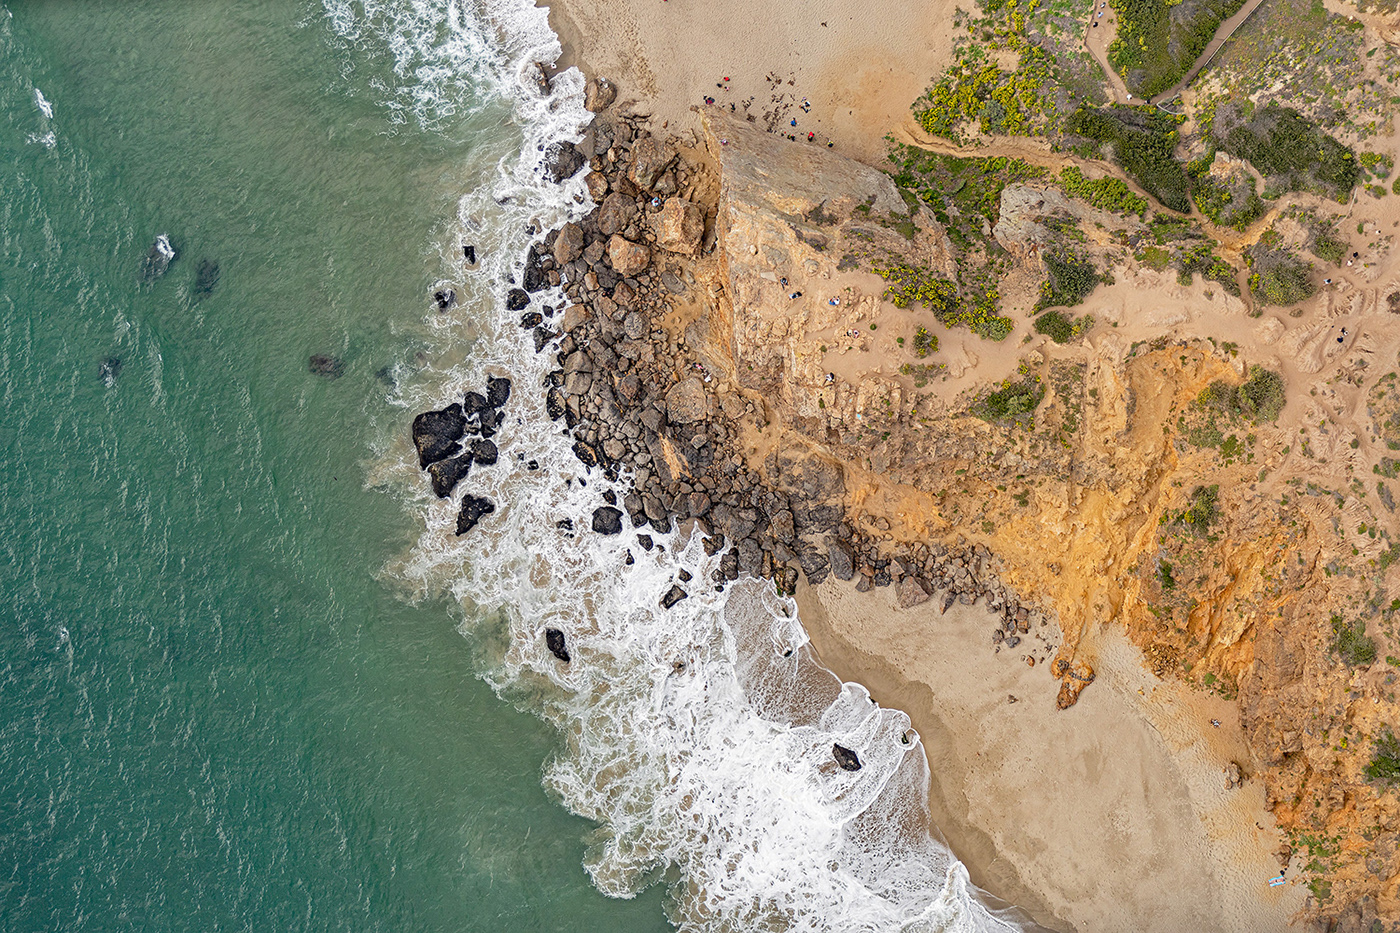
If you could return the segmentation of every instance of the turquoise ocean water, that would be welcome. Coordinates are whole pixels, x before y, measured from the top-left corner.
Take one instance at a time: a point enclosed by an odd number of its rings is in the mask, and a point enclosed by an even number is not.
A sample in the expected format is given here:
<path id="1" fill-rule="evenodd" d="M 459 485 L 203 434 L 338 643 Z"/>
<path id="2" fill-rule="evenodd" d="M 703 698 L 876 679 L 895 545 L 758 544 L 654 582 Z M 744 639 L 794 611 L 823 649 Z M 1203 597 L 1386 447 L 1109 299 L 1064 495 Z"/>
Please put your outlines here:
<path id="1" fill-rule="evenodd" d="M 521 141 L 504 102 L 463 83 L 454 113 L 439 105 L 421 122 L 387 41 L 338 35 L 324 7 L 296 2 L 50 2 L 0 6 L 0 475 L 0 564 L 0 928 L 8 931 L 305 930 L 664 930 L 659 888 L 629 902 L 599 895 L 580 866 L 590 825 L 549 800 L 540 782 L 553 731 L 493 696 L 446 600 L 410 601 L 383 569 L 412 541 L 414 522 L 392 490 L 370 483 L 376 455 L 408 421 L 386 379 L 413 381 L 417 357 L 435 344 L 424 322 L 442 259 L 433 246 L 461 191 Z M 165 277 L 143 286 L 139 262 L 161 232 L 180 250 Z M 345 374 L 332 381 L 307 371 L 314 352 L 342 358 Z M 218 262 L 219 282 L 206 297 L 194 289 L 200 260 Z M 110 387 L 100 368 L 109 357 L 122 360 Z"/>
<path id="2" fill-rule="evenodd" d="M 694 540 L 643 550 L 632 539 L 574 535 L 615 482 L 583 469 L 544 412 L 539 386 L 550 364 L 502 306 L 531 238 L 590 207 L 580 177 L 561 187 L 540 180 L 540 154 L 582 126 L 581 75 L 569 70 L 541 95 L 531 65 L 559 55 L 544 13 L 527 0 L 0 0 L 0 603 L 0 931 L 557 931 L 976 931 L 1026 926 L 979 903 L 963 866 L 927 832 L 927 758 L 907 719 L 816 664 L 791 601 L 749 582 L 717 594 L 704 585 L 717 563 Z M 430 498 L 407 439 L 411 416 L 479 387 L 488 373 L 516 380 L 496 467 L 474 469 L 465 488 L 494 498 L 499 509 L 467 538 L 452 535 L 455 501 Z M 177 253 L 162 276 L 142 276 L 143 261 L 163 235 Z M 566 632 L 574 661 L 561 666 L 544 647 L 546 625 Z M 859 773 L 834 766 L 832 742 L 860 751 Z M 691 598 L 662 613 L 657 596 L 681 579 Z M 454 289 L 459 305 L 440 315 L 431 295 Z M 464 266 L 462 244 L 476 244 L 481 264 Z"/>

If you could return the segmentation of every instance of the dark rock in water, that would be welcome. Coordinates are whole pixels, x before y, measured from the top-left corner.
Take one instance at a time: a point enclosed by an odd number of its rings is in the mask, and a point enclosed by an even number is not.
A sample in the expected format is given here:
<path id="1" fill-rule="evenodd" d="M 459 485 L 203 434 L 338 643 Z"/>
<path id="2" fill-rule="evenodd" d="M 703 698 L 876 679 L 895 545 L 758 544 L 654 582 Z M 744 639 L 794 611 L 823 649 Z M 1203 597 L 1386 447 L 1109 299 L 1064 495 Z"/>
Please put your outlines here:
<path id="1" fill-rule="evenodd" d="M 532 459 L 526 462 L 527 470 L 533 471 L 537 471 L 539 468 L 539 463 L 536 459 Z"/>
<path id="2" fill-rule="evenodd" d="M 571 662 L 571 656 L 566 647 L 565 637 L 562 631 L 554 628 L 546 628 L 545 633 L 546 645 L 549 651 L 560 661 L 567 663 Z"/>
<path id="3" fill-rule="evenodd" d="M 524 309 L 530 302 L 530 296 L 524 289 L 518 288 L 513 288 L 507 293 L 506 302 L 507 311 L 519 311 Z"/>
<path id="4" fill-rule="evenodd" d="M 856 752 L 838 744 L 833 744 L 833 754 L 837 762 L 842 769 L 853 772 L 861 770 L 862 766 Z"/>
<path id="5" fill-rule="evenodd" d="M 509 400 L 511 389 L 511 382 L 509 378 L 501 377 L 488 377 L 486 388 L 486 398 L 488 406 L 492 408 L 500 408 Z"/>
<path id="6" fill-rule="evenodd" d="M 467 263 L 474 265 L 477 261 L 475 245 L 468 244 L 463 246 L 463 254 Z"/>
<path id="7" fill-rule="evenodd" d="M 207 259 L 201 259 L 197 267 L 193 293 L 198 297 L 206 296 L 211 293 L 217 285 L 220 277 L 220 268 L 217 262 Z"/>
<path id="8" fill-rule="evenodd" d="M 122 360 L 118 357 L 109 357 L 101 362 L 99 369 L 100 375 L 105 385 L 109 388 L 113 387 L 122 367 Z"/>
<path id="9" fill-rule="evenodd" d="M 572 449 L 576 457 L 586 466 L 591 468 L 598 465 L 599 461 L 598 455 L 594 448 L 585 442 L 580 440 L 575 442 Z"/>
<path id="10" fill-rule="evenodd" d="M 160 234 L 155 240 L 142 261 L 140 268 L 140 277 L 143 282 L 152 282 L 165 274 L 168 270 L 169 266 L 177 257 L 177 252 L 166 234 Z"/>
<path id="11" fill-rule="evenodd" d="M 430 474 L 433 492 L 439 498 L 447 498 L 458 483 L 467 476 L 473 461 L 473 454 L 469 452 L 460 456 L 437 461 L 428 465 L 427 470 Z"/>
<path id="12" fill-rule="evenodd" d="M 574 527 L 572 520 L 567 518 L 556 521 L 556 528 L 562 531 L 571 532 L 573 531 Z"/>
<path id="13" fill-rule="evenodd" d="M 495 511 L 494 503 L 485 498 L 467 494 L 463 499 L 457 520 L 455 533 L 459 536 L 469 531 L 476 526 L 481 518 Z"/>
<path id="14" fill-rule="evenodd" d="M 543 320 L 543 315 L 539 312 L 532 311 L 524 314 L 520 320 L 520 328 L 527 329 L 535 327 L 541 324 Z"/>
<path id="15" fill-rule="evenodd" d="M 487 408 L 478 414 L 478 430 L 483 438 L 493 437 L 504 418 L 504 413 L 496 409 Z"/>
<path id="16" fill-rule="evenodd" d="M 566 407 L 562 392 L 557 388 L 550 388 L 547 393 L 545 402 L 547 414 L 552 421 L 556 421 L 566 413 Z"/>
<path id="17" fill-rule="evenodd" d="M 665 609 L 671 608 L 678 603 L 688 597 L 687 592 L 678 585 L 673 584 L 671 588 L 664 594 L 660 601 L 661 607 Z"/>
<path id="18" fill-rule="evenodd" d="M 330 379 L 336 379 L 344 373 L 344 362 L 337 358 L 321 354 L 314 354 L 309 357 L 308 368 L 311 373 Z"/>
<path id="19" fill-rule="evenodd" d="M 412 426 L 412 436 L 419 455 L 420 468 L 426 468 L 429 464 L 446 458 L 460 452 L 460 446 L 455 442 L 465 434 L 466 422 L 461 405 L 454 403 L 439 411 L 424 412 L 416 417 Z"/>
<path id="20" fill-rule="evenodd" d="M 690 582 L 694 576 L 687 569 L 681 569 L 678 573 L 678 578 L 683 582 Z"/>
<path id="21" fill-rule="evenodd" d="M 553 144 L 545 153 L 544 164 L 546 178 L 557 184 L 573 176 L 583 167 L 586 161 L 584 154 L 571 141 Z"/>
<path id="22" fill-rule="evenodd" d="M 603 493 L 603 500 L 609 505 L 617 505 L 617 497 L 615 491 L 611 490 L 605 490 Z"/>
<path id="23" fill-rule="evenodd" d="M 384 385 L 390 388 L 397 388 L 397 383 L 390 366 L 385 366 L 377 370 L 374 377 Z"/>
<path id="24" fill-rule="evenodd" d="M 471 417 L 490 407 L 484 395 L 473 391 L 465 392 L 463 407 L 464 416 Z"/>
<path id="25" fill-rule="evenodd" d="M 534 348 L 535 353 L 541 352 L 558 334 L 542 326 L 536 326 L 533 332 Z"/>
<path id="26" fill-rule="evenodd" d="M 434 297 L 437 307 L 440 312 L 444 312 L 455 306 L 457 302 L 455 291 L 451 289 L 445 289 L 434 292 Z"/>
<path id="27" fill-rule="evenodd" d="M 534 243 L 529 249 L 523 276 L 523 288 L 531 294 L 547 287 L 549 283 L 547 274 L 541 265 L 546 254 L 539 243 Z"/>
<path id="28" fill-rule="evenodd" d="M 650 551 L 654 545 L 654 541 L 651 535 L 644 534 L 638 534 L 638 543 L 646 550 Z"/>
<path id="29" fill-rule="evenodd" d="M 497 446 L 493 441 L 485 439 L 474 440 L 471 446 L 471 455 L 476 462 L 482 465 L 492 465 L 496 463 L 498 458 L 498 451 Z"/>
<path id="30" fill-rule="evenodd" d="M 612 506 L 602 506 L 595 509 L 592 518 L 592 528 L 594 532 L 605 535 L 617 535 L 622 529 L 622 511 Z"/>

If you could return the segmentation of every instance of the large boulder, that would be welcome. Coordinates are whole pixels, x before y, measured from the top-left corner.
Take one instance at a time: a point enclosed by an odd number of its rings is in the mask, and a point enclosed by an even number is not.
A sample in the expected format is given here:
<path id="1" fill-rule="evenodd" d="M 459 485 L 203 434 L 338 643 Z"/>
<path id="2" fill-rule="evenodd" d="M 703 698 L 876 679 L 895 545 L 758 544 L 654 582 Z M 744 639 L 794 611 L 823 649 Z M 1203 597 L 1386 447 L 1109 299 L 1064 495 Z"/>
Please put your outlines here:
<path id="1" fill-rule="evenodd" d="M 467 476 L 473 461 L 473 455 L 469 452 L 462 455 L 428 464 L 428 469 L 434 494 L 439 498 L 447 498 L 460 481 Z"/>
<path id="2" fill-rule="evenodd" d="M 554 628 L 547 628 L 545 632 L 547 649 L 559 660 L 566 663 L 571 662 L 571 655 L 567 649 L 565 635 L 561 630 Z"/>
<path id="3" fill-rule="evenodd" d="M 604 199 L 597 215 L 597 220 L 599 231 L 609 236 L 619 233 L 629 225 L 636 213 L 636 201 L 620 192 L 613 192 Z"/>
<path id="4" fill-rule="evenodd" d="M 563 225 L 560 229 L 554 245 L 554 257 L 557 264 L 562 266 L 578 258 L 582 255 L 585 244 L 584 232 L 579 224 L 574 222 L 570 222 Z"/>
<path id="5" fill-rule="evenodd" d="M 844 770 L 853 772 L 861 770 L 862 765 L 856 752 L 838 744 L 833 744 L 833 755 L 840 767 Z"/>
<path id="6" fill-rule="evenodd" d="M 591 78 L 586 82 L 584 106 L 586 110 L 592 113 L 598 113 L 605 109 L 613 103 L 617 95 L 617 88 L 607 78 Z"/>
<path id="7" fill-rule="evenodd" d="M 609 239 L 608 254 L 613 270 L 622 276 L 635 276 L 647 268 L 651 260 L 650 249 L 644 245 L 635 243 L 615 234 Z"/>
<path id="8" fill-rule="evenodd" d="M 836 539 L 831 539 L 828 544 L 828 555 L 831 573 L 840 581 L 849 581 L 855 576 L 855 556 L 853 548 L 846 542 Z"/>
<path id="9" fill-rule="evenodd" d="M 441 410 L 425 412 L 416 417 L 412 426 L 412 437 L 419 456 L 420 468 L 426 468 L 430 464 L 458 453 L 461 447 L 456 442 L 465 434 L 466 420 L 461 404 L 454 403 Z"/>
<path id="10" fill-rule="evenodd" d="M 897 583 L 895 588 L 898 607 L 903 608 L 911 608 L 928 600 L 930 595 L 918 579 L 913 576 L 905 576 Z"/>
<path id="11" fill-rule="evenodd" d="M 617 535 L 622 529 L 621 518 L 623 513 L 618 508 L 611 506 L 600 506 L 593 513 L 591 525 L 594 532 L 605 535 Z"/>
<path id="12" fill-rule="evenodd" d="M 675 149 L 663 141 L 646 134 L 633 147 L 631 164 L 628 169 L 627 177 L 643 189 L 651 190 L 663 173 L 675 161 L 677 154 Z"/>
<path id="13" fill-rule="evenodd" d="M 657 246 L 672 252 L 692 256 L 699 247 L 704 230 L 704 216 L 700 208 L 683 198 L 675 197 L 666 200 L 662 210 L 653 217 Z"/>
<path id="14" fill-rule="evenodd" d="M 523 287 L 527 293 L 533 293 L 548 287 L 549 283 L 547 274 L 543 268 L 543 261 L 545 254 L 544 248 L 538 243 L 533 243 L 528 251 L 522 282 Z"/>
<path id="15" fill-rule="evenodd" d="M 576 174 L 586 163 L 586 156 L 572 142 L 562 142 L 551 146 L 545 155 L 544 166 L 546 177 L 554 183 L 560 183 Z"/>
<path id="16" fill-rule="evenodd" d="M 697 377 L 690 377 L 681 381 L 668 392 L 666 398 L 667 417 L 672 422 L 678 424 L 691 423 L 705 419 L 708 413 L 708 401 L 702 382 Z"/>
<path id="17" fill-rule="evenodd" d="M 495 511 L 495 504 L 486 498 L 472 495 L 466 495 L 463 500 L 456 524 L 455 534 L 461 536 L 476 526 L 482 517 Z"/>

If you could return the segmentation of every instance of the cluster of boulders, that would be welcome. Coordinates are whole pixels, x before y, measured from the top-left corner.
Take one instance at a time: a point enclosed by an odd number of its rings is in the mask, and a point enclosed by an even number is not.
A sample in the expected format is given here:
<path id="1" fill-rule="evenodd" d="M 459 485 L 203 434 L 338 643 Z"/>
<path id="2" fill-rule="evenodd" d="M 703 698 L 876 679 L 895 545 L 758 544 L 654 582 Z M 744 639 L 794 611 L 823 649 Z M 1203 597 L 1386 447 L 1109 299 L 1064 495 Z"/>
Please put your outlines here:
<path id="1" fill-rule="evenodd" d="M 511 381 L 504 377 L 488 377 L 484 392 L 467 391 L 462 403 L 455 402 L 442 409 L 420 413 L 412 424 L 412 436 L 421 466 L 429 475 L 434 494 L 439 498 L 448 498 L 460 482 L 467 477 L 473 465 L 488 466 L 496 464 L 499 449 L 493 439 L 504 418 L 503 408 L 511 394 Z M 456 524 L 456 535 L 462 535 L 474 528 L 482 518 L 495 510 L 495 504 L 485 497 L 468 494 L 463 497 Z"/>

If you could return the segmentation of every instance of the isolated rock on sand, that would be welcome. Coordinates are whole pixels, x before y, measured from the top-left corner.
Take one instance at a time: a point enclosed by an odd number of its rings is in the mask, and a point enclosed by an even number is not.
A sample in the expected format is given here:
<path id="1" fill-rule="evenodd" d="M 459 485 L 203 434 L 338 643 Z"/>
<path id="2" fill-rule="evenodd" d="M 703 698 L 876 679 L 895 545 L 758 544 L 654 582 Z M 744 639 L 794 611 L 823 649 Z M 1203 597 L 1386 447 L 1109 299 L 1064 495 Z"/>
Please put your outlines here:
<path id="1" fill-rule="evenodd" d="M 634 276 L 647 268 L 651 258 L 650 250 L 644 245 L 632 242 L 615 233 L 609 241 L 608 253 L 614 272 L 625 277 Z"/>
<path id="2" fill-rule="evenodd" d="M 591 78 L 586 82 L 584 106 L 586 110 L 592 113 L 598 113 L 605 109 L 613 103 L 617 96 L 617 90 L 614 84 L 606 78 Z"/>
<path id="3" fill-rule="evenodd" d="M 561 227 L 554 245 L 554 256 L 556 263 L 562 266 L 578 258 L 582 255 L 585 244 L 585 239 L 582 227 L 574 222 L 568 222 Z"/>
<path id="4" fill-rule="evenodd" d="M 855 573 L 855 557 L 854 552 L 850 545 L 843 541 L 833 538 L 828 545 L 828 554 L 830 571 L 838 580 L 845 581 L 851 580 Z"/>
<path id="5" fill-rule="evenodd" d="M 1077 665 L 1063 659 L 1057 659 L 1052 666 L 1052 673 L 1061 680 L 1061 686 L 1056 699 L 1056 707 L 1061 710 L 1067 709 L 1076 703 L 1080 694 L 1095 678 L 1095 673 L 1089 665 L 1081 663 Z"/>
<path id="6" fill-rule="evenodd" d="M 928 600 L 929 594 L 919 580 L 912 576 L 905 576 L 897 583 L 895 588 L 898 606 L 905 609 L 914 607 Z"/>
<path id="7" fill-rule="evenodd" d="M 667 415 L 670 421 L 677 424 L 687 424 L 702 420 L 706 417 L 708 408 L 706 396 L 703 385 L 698 378 L 690 377 L 680 382 L 667 393 L 666 399 Z"/>
<path id="8" fill-rule="evenodd" d="M 657 246 L 672 252 L 692 256 L 699 246 L 704 229 L 704 216 L 699 208 L 684 198 L 674 197 L 666 200 L 662 209 L 654 219 Z"/>
<path id="9" fill-rule="evenodd" d="M 661 176 L 677 157 L 676 150 L 663 141 L 647 135 L 637 142 L 632 152 L 632 161 L 627 174 L 629 179 L 644 189 L 651 190 Z"/>
<path id="10" fill-rule="evenodd" d="M 833 755 L 840 767 L 844 770 L 853 772 L 861 770 L 862 766 L 860 761 L 856 752 L 838 744 L 833 744 Z"/>

